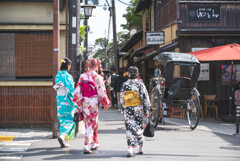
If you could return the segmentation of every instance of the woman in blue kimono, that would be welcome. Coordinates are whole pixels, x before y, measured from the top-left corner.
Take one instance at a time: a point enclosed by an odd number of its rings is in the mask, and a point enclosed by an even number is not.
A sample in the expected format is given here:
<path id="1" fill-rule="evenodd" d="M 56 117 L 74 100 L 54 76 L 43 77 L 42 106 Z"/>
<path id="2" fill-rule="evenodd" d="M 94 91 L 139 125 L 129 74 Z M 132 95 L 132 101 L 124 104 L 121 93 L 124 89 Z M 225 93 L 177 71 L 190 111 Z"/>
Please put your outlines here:
<path id="1" fill-rule="evenodd" d="M 65 137 L 71 133 L 74 128 L 74 124 L 73 119 L 76 108 L 77 107 L 75 103 L 73 103 L 74 86 L 73 77 L 67 72 L 70 70 L 71 66 L 71 61 L 67 58 L 63 58 L 65 59 L 61 60 L 61 64 L 60 71 L 57 73 L 55 81 L 56 83 L 53 88 L 57 91 L 56 99 L 57 101 L 57 108 L 58 118 L 60 125 L 60 130 L 58 140 L 62 148 L 63 148 L 70 145 L 66 144 Z"/>

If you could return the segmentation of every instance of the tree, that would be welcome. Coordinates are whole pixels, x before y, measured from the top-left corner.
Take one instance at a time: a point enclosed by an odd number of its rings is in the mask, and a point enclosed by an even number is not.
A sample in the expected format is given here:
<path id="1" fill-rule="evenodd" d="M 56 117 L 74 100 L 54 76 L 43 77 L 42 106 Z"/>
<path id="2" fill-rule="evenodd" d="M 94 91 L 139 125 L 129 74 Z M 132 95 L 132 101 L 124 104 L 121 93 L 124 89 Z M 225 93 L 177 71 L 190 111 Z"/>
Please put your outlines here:
<path id="1" fill-rule="evenodd" d="M 127 22 L 127 24 L 123 24 L 121 25 L 123 28 L 124 29 L 134 28 L 138 30 L 141 29 L 142 25 L 142 11 L 136 14 L 134 13 L 136 6 L 138 2 L 138 0 L 131 0 L 130 2 L 131 6 L 128 6 L 126 10 L 128 12 L 122 16 L 125 17 Z"/>
<path id="2" fill-rule="evenodd" d="M 99 58 L 102 62 L 102 66 L 105 67 L 105 52 L 107 55 L 107 63 L 108 65 L 111 61 L 111 53 L 108 52 L 110 51 L 109 48 L 112 48 L 112 44 L 108 44 L 107 42 L 109 41 L 105 38 L 99 38 L 95 40 L 94 48 L 95 47 L 97 49 L 96 52 L 93 57 L 95 58 Z"/>
<path id="3" fill-rule="evenodd" d="M 121 31 L 117 33 L 118 41 L 118 48 L 121 49 L 126 43 L 130 37 L 130 33 L 127 31 Z"/>
<path id="4" fill-rule="evenodd" d="M 84 25 L 82 26 L 80 26 L 79 33 L 79 37 L 80 41 L 79 39 L 80 44 L 79 51 L 80 55 L 84 54 L 82 53 L 87 49 L 85 47 L 81 46 L 81 43 L 84 39 L 85 41 L 85 37 L 86 33 L 85 30 L 86 26 Z"/>
<path id="5" fill-rule="evenodd" d="M 99 38 L 95 40 L 95 45 L 93 46 L 97 49 L 95 55 L 92 57 L 97 58 L 99 58 L 102 62 L 102 64 L 105 68 L 105 52 L 107 55 L 107 64 L 108 68 L 112 66 L 114 62 L 113 55 L 114 51 L 113 50 L 113 42 L 108 43 L 108 40 L 105 38 Z M 130 37 L 130 35 L 128 31 L 122 31 L 117 33 L 118 45 L 119 48 L 123 47 L 127 41 Z"/>

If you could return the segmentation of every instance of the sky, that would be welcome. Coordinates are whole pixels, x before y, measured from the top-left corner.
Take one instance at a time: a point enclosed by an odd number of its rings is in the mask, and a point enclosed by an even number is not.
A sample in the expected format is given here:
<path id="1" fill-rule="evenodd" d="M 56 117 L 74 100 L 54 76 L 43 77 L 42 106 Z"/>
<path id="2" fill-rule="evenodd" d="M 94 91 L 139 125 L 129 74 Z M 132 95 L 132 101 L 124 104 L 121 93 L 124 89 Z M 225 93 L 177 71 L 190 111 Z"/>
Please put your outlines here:
<path id="1" fill-rule="evenodd" d="M 89 46 L 93 46 L 95 42 L 95 39 L 107 37 L 108 31 L 109 16 L 110 12 L 109 13 L 108 6 L 106 10 L 103 9 L 103 6 L 97 6 L 94 10 L 93 8 L 92 18 L 91 16 L 88 20 L 88 23 L 90 30 L 88 34 L 88 42 Z M 119 25 L 123 24 L 126 24 L 126 19 L 122 17 L 122 15 L 127 13 L 126 9 L 128 6 L 120 2 L 121 1 L 128 4 L 129 4 L 130 0 L 123 0 L 117 1 L 119 0 L 115 0 L 116 16 L 116 22 L 117 32 L 124 31 L 122 27 Z M 110 34 L 109 39 L 112 40 L 113 38 L 112 21 L 112 17 L 111 19 Z M 104 5 L 104 2 L 106 5 L 106 0 L 99 0 L 99 5 Z M 112 0 L 108 0 L 109 4 L 112 5 Z"/>

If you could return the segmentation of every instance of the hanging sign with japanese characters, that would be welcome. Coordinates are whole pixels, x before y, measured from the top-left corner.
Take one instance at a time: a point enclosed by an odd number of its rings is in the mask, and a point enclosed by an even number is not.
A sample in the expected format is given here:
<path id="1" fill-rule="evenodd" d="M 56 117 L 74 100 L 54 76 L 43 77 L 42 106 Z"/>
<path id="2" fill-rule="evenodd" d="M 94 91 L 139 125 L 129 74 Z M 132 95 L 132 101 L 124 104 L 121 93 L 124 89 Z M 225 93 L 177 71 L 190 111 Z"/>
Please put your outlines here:
<path id="1" fill-rule="evenodd" d="M 195 6 L 189 5 L 188 8 L 188 21 L 191 22 L 216 22 L 220 21 L 220 6 Z"/>
<path id="2" fill-rule="evenodd" d="M 157 32 L 146 32 L 146 44 L 149 45 L 160 45 L 164 44 L 164 42 L 165 36 L 163 31 L 159 31 Z"/>

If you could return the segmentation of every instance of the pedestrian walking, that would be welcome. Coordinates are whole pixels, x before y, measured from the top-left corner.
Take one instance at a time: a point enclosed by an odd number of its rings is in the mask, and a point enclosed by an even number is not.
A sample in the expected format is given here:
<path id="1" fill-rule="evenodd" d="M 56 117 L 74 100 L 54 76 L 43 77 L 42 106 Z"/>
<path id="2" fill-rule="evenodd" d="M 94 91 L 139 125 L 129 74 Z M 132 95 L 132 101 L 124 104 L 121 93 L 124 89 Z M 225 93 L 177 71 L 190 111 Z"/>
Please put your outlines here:
<path id="1" fill-rule="evenodd" d="M 85 133 L 84 150 L 84 154 L 91 154 L 92 150 L 96 150 L 99 147 L 97 135 L 98 127 L 98 119 L 99 111 L 98 107 L 99 101 L 104 108 L 104 109 L 108 109 L 111 104 L 111 103 L 108 98 L 106 92 L 106 90 L 103 79 L 103 75 L 101 65 L 101 63 L 99 59 L 89 59 L 91 60 L 87 61 L 86 66 L 87 71 L 81 75 L 81 76 L 76 87 L 76 89 L 74 93 L 74 97 L 73 101 L 77 103 L 78 107 L 78 112 L 83 114 L 83 120 L 85 124 Z M 101 72 L 101 75 L 97 75 L 98 67 Z M 89 144 L 91 144 L 91 149 L 88 148 Z"/>
<path id="2" fill-rule="evenodd" d="M 105 82 L 106 92 L 109 99 L 110 100 L 112 100 L 111 94 L 110 85 L 108 83 L 108 78 L 110 77 L 110 73 L 106 75 L 106 80 L 103 82 Z"/>
<path id="3" fill-rule="evenodd" d="M 236 89 L 234 93 L 234 100 L 235 106 L 239 106 L 240 104 L 240 82 L 238 82 Z"/>
<path id="4" fill-rule="evenodd" d="M 139 81 L 143 83 L 144 83 L 143 78 L 143 77 L 142 73 L 139 73 L 138 78 Z"/>
<path id="5" fill-rule="evenodd" d="M 67 72 L 70 70 L 71 66 L 71 60 L 67 58 L 64 58 L 61 62 L 60 71 L 56 74 L 55 83 L 54 87 L 57 93 L 56 97 L 57 103 L 57 113 L 60 126 L 60 130 L 58 140 L 62 148 L 69 146 L 66 142 L 65 137 L 71 134 L 74 129 L 75 125 L 73 121 L 74 114 L 76 110 L 77 105 L 73 102 L 74 86 L 73 77 Z"/>
<path id="6" fill-rule="evenodd" d="M 110 86 L 111 95 L 112 99 L 111 102 L 112 100 L 112 107 L 118 108 L 117 107 L 117 97 L 114 91 L 115 81 L 117 79 L 115 79 L 118 75 L 116 73 L 116 69 L 113 67 L 111 70 L 112 73 L 108 79 L 108 83 Z"/>
<path id="7" fill-rule="evenodd" d="M 120 99 L 122 107 L 122 113 L 124 114 L 126 131 L 126 140 L 127 138 L 128 151 L 127 156 L 129 157 L 133 156 L 133 148 L 137 146 L 139 147 L 139 154 L 143 154 L 143 129 L 144 125 L 143 118 L 146 117 L 150 117 L 151 112 L 152 110 L 149 98 L 148 93 L 144 84 L 138 81 L 138 68 L 134 66 L 130 66 L 128 70 L 128 75 L 129 79 L 125 82 L 123 84 L 120 93 Z"/>
<path id="8" fill-rule="evenodd" d="M 127 77 L 125 77 L 124 78 L 123 73 L 124 72 L 120 71 L 119 70 L 118 75 L 116 78 L 115 82 L 114 91 L 117 96 L 117 100 L 118 104 L 117 103 L 118 107 L 118 111 L 120 112 L 121 110 L 120 95 L 120 90 L 122 86 L 123 83 L 127 81 Z"/>

